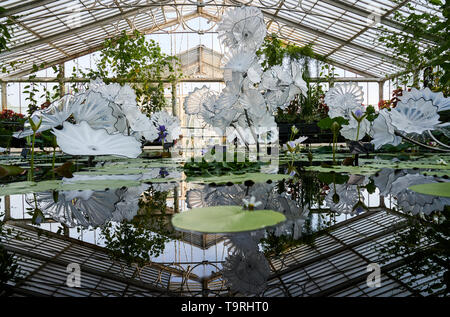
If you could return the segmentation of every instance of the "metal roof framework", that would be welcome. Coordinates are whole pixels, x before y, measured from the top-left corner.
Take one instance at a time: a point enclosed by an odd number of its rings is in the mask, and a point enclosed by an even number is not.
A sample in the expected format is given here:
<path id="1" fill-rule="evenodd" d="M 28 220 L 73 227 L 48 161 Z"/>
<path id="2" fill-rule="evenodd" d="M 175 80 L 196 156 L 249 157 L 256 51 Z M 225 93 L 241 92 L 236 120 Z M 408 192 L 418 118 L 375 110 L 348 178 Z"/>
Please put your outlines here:
<path id="1" fill-rule="evenodd" d="M 11 69 L 9 76 L 24 76 L 33 72 L 33 65 L 40 65 L 44 63 L 48 67 L 100 50 L 105 39 L 114 37 L 124 30 L 128 32 L 136 28 L 143 33 L 185 31 L 201 33 L 206 30 L 194 30 L 188 21 L 200 17 L 206 18 L 213 24 L 220 20 L 223 13 L 227 8 L 245 5 L 260 7 L 266 19 L 269 33 L 276 33 L 285 41 L 299 45 L 312 44 L 315 52 L 328 58 L 331 64 L 365 77 L 383 78 L 401 71 L 403 61 L 393 54 L 392 50 L 378 42 L 377 21 L 392 32 L 403 32 L 403 26 L 392 19 L 392 13 L 408 14 L 405 5 L 409 2 L 421 11 L 427 11 L 441 17 L 441 13 L 423 5 L 420 0 L 395 1 L 389 0 L 272 0 L 168 0 L 162 1 L 144 0 L 7 0 L 0 3 L 6 10 L 0 14 L 1 23 L 9 17 L 14 23 L 13 41 L 9 51 L 0 52 L 0 60 L 5 64 L 12 62 L 19 62 L 15 70 Z M 433 45 L 435 39 L 431 35 L 421 40 L 423 47 Z"/>

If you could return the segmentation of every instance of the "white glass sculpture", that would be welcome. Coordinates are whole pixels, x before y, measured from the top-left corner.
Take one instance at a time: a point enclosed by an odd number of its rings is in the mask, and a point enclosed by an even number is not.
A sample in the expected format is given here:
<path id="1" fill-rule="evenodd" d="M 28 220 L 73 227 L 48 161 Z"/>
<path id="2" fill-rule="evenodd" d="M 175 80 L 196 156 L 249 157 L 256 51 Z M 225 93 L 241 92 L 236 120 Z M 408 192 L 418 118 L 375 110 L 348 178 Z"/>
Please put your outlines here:
<path id="1" fill-rule="evenodd" d="M 133 137 L 120 134 L 108 134 L 106 130 L 102 129 L 92 129 L 87 122 L 84 121 L 75 125 L 65 122 L 64 122 L 62 130 L 53 129 L 53 133 L 57 138 L 57 143 L 63 152 L 73 155 L 110 155 L 123 156 L 131 158 L 136 158 L 141 152 L 141 144 Z"/>
<path id="2" fill-rule="evenodd" d="M 239 48 L 251 51 L 255 51 L 262 45 L 267 31 L 265 26 L 263 14 L 258 8 L 249 6 L 242 6 L 225 12 L 222 20 L 218 25 L 217 29 L 219 38 L 223 44 L 231 49 L 239 49 Z"/>
<path id="3" fill-rule="evenodd" d="M 355 83 L 344 83 L 342 84 L 337 84 L 328 91 L 325 96 L 325 102 L 329 108 L 328 114 L 330 118 L 341 117 L 348 119 L 351 117 L 351 112 L 355 110 L 355 107 L 362 105 L 364 95 L 362 90 L 360 86 Z"/>

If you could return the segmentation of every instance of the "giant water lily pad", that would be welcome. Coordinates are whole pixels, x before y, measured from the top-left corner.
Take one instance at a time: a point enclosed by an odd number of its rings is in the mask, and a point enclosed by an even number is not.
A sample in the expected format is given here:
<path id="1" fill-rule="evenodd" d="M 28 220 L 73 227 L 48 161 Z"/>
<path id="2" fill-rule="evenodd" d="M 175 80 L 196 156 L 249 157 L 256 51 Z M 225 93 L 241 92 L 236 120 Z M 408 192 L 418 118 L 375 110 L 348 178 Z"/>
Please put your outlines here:
<path id="1" fill-rule="evenodd" d="M 303 168 L 307 171 L 327 172 L 346 173 L 361 175 L 372 175 L 378 172 L 382 168 L 378 167 L 374 167 L 365 165 L 366 166 L 347 166 L 337 165 L 335 166 L 326 167 L 322 166 L 310 166 Z"/>
<path id="2" fill-rule="evenodd" d="M 111 179 L 99 179 L 95 180 L 85 180 L 74 182 L 66 182 L 59 180 L 51 180 L 36 182 L 28 181 L 9 183 L 10 184 L 0 185 L 0 196 L 22 194 L 41 192 L 52 190 L 103 190 L 107 188 L 113 189 L 111 188 L 131 187 L 140 185 L 140 182 L 135 180 Z"/>
<path id="3" fill-rule="evenodd" d="M 429 195 L 446 197 L 450 197 L 450 182 L 445 182 L 443 183 L 433 183 L 414 185 L 409 187 L 409 189 L 418 193 L 423 194 Z"/>
<path id="4" fill-rule="evenodd" d="M 175 228 L 185 231 L 192 231 L 204 233 L 232 233 L 250 231 L 262 229 L 266 227 L 276 225 L 286 220 L 285 216 L 281 213 L 271 210 L 257 210 L 251 211 L 245 210 L 240 206 L 213 206 L 215 207 L 195 208 L 190 210 L 176 215 L 172 218 L 172 223 Z"/>
<path id="5" fill-rule="evenodd" d="M 252 181 L 255 183 L 262 183 L 270 181 L 277 181 L 292 177 L 284 174 L 276 174 L 254 173 L 246 173 L 244 174 L 228 174 L 220 176 L 202 177 L 187 177 L 187 182 L 198 183 L 204 183 L 209 184 L 213 183 L 218 184 L 235 183 L 242 183 L 246 181 Z"/>

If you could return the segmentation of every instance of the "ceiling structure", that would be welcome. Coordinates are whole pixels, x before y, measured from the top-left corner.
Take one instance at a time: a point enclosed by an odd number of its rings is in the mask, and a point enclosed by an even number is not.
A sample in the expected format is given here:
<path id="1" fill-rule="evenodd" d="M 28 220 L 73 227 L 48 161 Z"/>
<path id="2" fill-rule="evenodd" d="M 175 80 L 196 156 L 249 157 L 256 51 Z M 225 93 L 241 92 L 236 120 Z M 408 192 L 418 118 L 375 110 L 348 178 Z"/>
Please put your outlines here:
<path id="1" fill-rule="evenodd" d="M 24 76 L 33 72 L 33 65 L 53 66 L 100 50 L 105 39 L 117 36 L 124 30 L 130 32 L 135 29 L 147 34 L 158 32 L 195 32 L 201 34 L 214 30 L 214 26 L 221 18 L 224 11 L 232 7 L 244 5 L 252 5 L 260 8 L 265 17 L 269 33 L 276 33 L 282 40 L 301 46 L 312 44 L 315 52 L 328 58 L 331 64 L 365 77 L 383 77 L 394 74 L 402 70 L 402 62 L 391 50 L 377 41 L 379 35 L 377 29 L 380 24 L 391 32 L 402 32 L 403 26 L 393 20 L 391 15 L 395 12 L 406 14 L 405 4 L 409 3 L 424 11 L 433 10 L 422 5 L 421 0 L 400 1 L 380 0 L 248 0 L 241 1 L 231 0 L 169 0 L 163 1 L 141 0 L 7 0 L 0 3 L 6 11 L 0 12 L 0 23 L 10 19 L 14 22 L 13 42 L 9 46 L 9 50 L 0 53 L 0 61 L 5 64 L 12 62 L 19 62 L 8 76 Z M 195 29 L 187 22 L 200 17 L 210 20 L 211 29 L 203 30 Z M 433 36 L 428 36 L 422 40 L 424 46 L 433 45 Z M 431 11 L 438 16 L 442 13 Z"/>

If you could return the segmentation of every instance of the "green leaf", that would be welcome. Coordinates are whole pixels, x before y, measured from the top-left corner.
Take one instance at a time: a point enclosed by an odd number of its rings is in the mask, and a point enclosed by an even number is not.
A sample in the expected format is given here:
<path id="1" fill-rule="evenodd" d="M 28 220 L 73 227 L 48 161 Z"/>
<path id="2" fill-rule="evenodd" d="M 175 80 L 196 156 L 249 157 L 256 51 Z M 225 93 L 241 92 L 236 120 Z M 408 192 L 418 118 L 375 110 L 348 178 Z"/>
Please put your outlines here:
<path id="1" fill-rule="evenodd" d="M 172 223 L 175 228 L 182 230 L 206 233 L 232 233 L 259 230 L 269 226 L 273 226 L 281 223 L 286 220 L 285 216 L 281 213 L 271 210 L 257 210 L 251 211 L 245 210 L 240 206 L 216 206 L 212 207 L 197 208 L 181 213 L 175 215 L 172 219 Z"/>
<path id="2" fill-rule="evenodd" d="M 16 176 L 22 174 L 25 170 L 22 168 L 18 166 L 10 165 L 4 165 L 0 164 L 0 178 L 2 178 L 8 176 Z"/>
<path id="3" fill-rule="evenodd" d="M 246 181 L 252 181 L 256 183 L 263 183 L 269 181 L 277 181 L 289 178 L 291 177 L 289 175 L 281 174 L 275 174 L 253 173 L 246 173 L 244 174 L 238 174 L 240 175 L 233 174 L 229 174 L 220 176 L 202 177 L 188 177 L 187 180 L 188 182 L 197 183 L 213 183 L 217 184 L 236 183 L 242 183 Z"/>
<path id="4" fill-rule="evenodd" d="M 432 183 L 416 185 L 411 186 L 407 189 L 409 189 L 418 193 L 423 194 L 437 196 L 446 197 L 450 197 L 450 182 L 446 182 L 442 183 Z"/>

